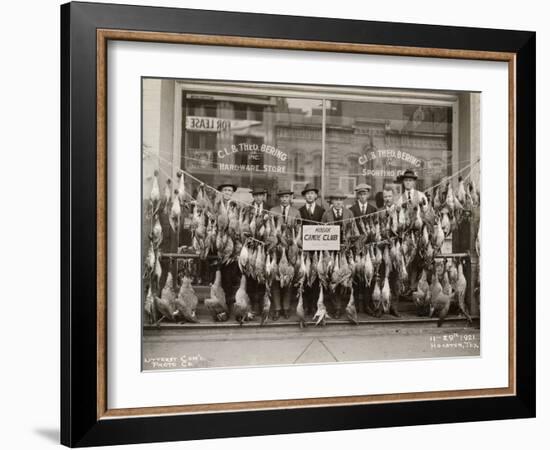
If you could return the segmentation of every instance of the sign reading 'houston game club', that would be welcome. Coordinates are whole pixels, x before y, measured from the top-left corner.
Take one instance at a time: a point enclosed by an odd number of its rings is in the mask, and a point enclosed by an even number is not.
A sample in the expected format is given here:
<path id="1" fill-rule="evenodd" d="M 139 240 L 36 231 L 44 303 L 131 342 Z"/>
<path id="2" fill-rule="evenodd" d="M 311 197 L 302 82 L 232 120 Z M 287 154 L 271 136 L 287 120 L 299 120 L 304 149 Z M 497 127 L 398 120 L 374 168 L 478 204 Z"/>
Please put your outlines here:
<path id="1" fill-rule="evenodd" d="M 303 250 L 309 251 L 324 250 L 332 251 L 333 250 L 340 251 L 340 225 L 305 225 L 302 227 L 303 243 Z"/>

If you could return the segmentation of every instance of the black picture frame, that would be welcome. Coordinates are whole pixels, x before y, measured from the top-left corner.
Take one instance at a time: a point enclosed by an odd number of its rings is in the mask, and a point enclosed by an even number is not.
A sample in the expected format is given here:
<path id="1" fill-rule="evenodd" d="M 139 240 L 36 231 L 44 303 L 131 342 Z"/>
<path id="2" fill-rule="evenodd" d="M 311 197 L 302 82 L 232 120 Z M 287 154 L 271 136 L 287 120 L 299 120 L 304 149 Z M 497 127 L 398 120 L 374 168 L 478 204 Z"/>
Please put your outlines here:
<path id="1" fill-rule="evenodd" d="M 536 404 L 535 317 L 535 199 L 535 59 L 536 37 L 534 32 L 304 17 L 86 3 L 77 2 L 61 5 L 61 360 L 61 444 L 73 447 L 291 433 L 534 417 Z M 515 193 L 517 200 L 515 227 L 516 245 L 515 262 L 516 284 L 516 394 L 507 396 L 312 407 L 201 414 L 183 414 L 118 418 L 98 418 L 97 247 L 97 133 L 97 85 L 96 74 L 98 29 L 131 30 L 165 33 L 182 33 L 394 46 L 513 53 L 515 57 L 515 149 Z"/>

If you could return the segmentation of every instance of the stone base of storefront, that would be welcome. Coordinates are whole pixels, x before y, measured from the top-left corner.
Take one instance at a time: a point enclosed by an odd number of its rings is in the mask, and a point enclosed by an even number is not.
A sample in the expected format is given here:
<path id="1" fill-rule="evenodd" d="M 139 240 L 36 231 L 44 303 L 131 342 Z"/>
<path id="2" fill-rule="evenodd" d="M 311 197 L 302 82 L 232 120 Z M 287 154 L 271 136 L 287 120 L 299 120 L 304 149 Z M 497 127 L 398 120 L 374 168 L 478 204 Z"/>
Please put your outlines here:
<path id="1" fill-rule="evenodd" d="M 290 326 L 295 327 L 299 326 L 299 322 L 295 316 L 288 319 L 281 318 L 276 321 L 268 320 L 262 326 L 258 318 L 252 321 L 246 322 L 241 325 L 237 322 L 231 319 L 226 322 L 215 322 L 210 319 L 205 319 L 203 321 L 199 318 L 200 323 L 183 323 L 163 322 L 158 325 L 145 325 L 143 329 L 148 330 L 178 329 L 189 328 L 198 329 L 256 327 L 256 328 L 267 327 L 286 327 Z M 406 325 L 421 324 L 425 325 L 432 324 L 436 328 L 438 319 L 432 318 L 401 314 L 399 318 L 391 316 L 376 318 L 370 316 L 358 317 L 358 322 L 357 326 L 366 325 L 381 325 L 379 326 L 402 324 Z M 444 322 L 449 324 L 469 326 L 473 328 L 479 328 L 479 316 L 472 317 L 472 323 L 468 325 L 468 321 L 464 317 L 456 316 L 447 316 Z M 345 319 L 330 319 L 326 321 L 325 326 L 340 325 L 344 325 L 348 324 L 351 327 L 356 326 Z M 306 327 L 315 327 L 315 322 L 306 322 Z M 323 328 L 319 324 L 316 328 Z"/>
<path id="2" fill-rule="evenodd" d="M 276 322 L 269 318 L 262 326 L 258 315 L 253 320 L 245 322 L 241 325 L 232 316 L 225 322 L 216 322 L 205 308 L 204 301 L 209 292 L 209 287 L 196 287 L 195 291 L 199 298 L 199 304 L 196 311 L 199 323 L 178 323 L 163 321 L 158 325 L 144 325 L 145 330 L 192 328 L 196 329 L 207 328 L 273 327 L 299 326 L 299 321 L 295 313 L 295 304 L 291 309 L 291 316 L 287 319 L 281 316 Z M 399 302 L 398 311 L 401 317 L 385 314 L 380 317 L 376 317 L 363 313 L 358 313 L 358 325 L 432 324 L 436 328 L 438 319 L 425 316 L 417 316 L 416 308 L 412 301 L 402 298 Z M 457 315 L 452 308 L 450 314 L 445 318 L 445 322 L 479 328 L 479 316 L 472 316 L 472 323 L 468 324 L 467 318 Z M 343 316 L 339 319 L 326 319 L 326 326 L 343 325 L 355 326 Z M 306 326 L 312 327 L 316 324 L 308 316 Z M 316 328 L 323 327 L 319 324 Z"/>

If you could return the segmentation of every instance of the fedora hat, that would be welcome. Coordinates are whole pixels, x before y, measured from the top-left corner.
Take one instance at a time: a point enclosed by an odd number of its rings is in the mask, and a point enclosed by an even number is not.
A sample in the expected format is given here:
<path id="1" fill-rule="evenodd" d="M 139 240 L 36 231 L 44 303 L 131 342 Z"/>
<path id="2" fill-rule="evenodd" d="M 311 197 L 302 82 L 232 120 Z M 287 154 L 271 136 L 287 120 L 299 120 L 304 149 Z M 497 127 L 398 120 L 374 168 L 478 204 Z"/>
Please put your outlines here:
<path id="1" fill-rule="evenodd" d="M 329 195 L 328 196 L 329 199 L 346 199 L 347 197 L 347 196 L 342 190 L 338 189 L 337 188 L 334 192 Z"/>
<path id="2" fill-rule="evenodd" d="M 398 177 L 398 181 L 402 181 L 406 178 L 410 178 L 415 180 L 418 178 L 412 169 L 408 169 L 404 171 L 403 174 Z"/>
<path id="3" fill-rule="evenodd" d="M 237 187 L 235 184 L 228 180 L 225 180 L 219 184 L 217 188 L 218 191 L 220 191 L 225 187 L 231 187 L 235 193 L 236 189 L 237 191 Z"/>
<path id="4" fill-rule="evenodd" d="M 313 184 L 309 183 L 308 182 L 302 191 L 301 194 L 303 197 L 307 192 L 312 191 L 316 192 L 318 195 L 319 191 Z"/>
<path id="5" fill-rule="evenodd" d="M 292 190 L 287 187 L 282 187 L 278 189 L 277 196 L 288 195 L 293 195 L 294 193 Z"/>
<path id="6" fill-rule="evenodd" d="M 263 187 L 256 186 L 251 189 L 251 195 L 263 194 L 267 194 L 267 189 Z"/>
<path id="7" fill-rule="evenodd" d="M 372 189 L 373 188 L 369 185 L 365 183 L 361 183 L 355 187 L 355 192 L 358 193 L 364 191 L 371 191 Z"/>

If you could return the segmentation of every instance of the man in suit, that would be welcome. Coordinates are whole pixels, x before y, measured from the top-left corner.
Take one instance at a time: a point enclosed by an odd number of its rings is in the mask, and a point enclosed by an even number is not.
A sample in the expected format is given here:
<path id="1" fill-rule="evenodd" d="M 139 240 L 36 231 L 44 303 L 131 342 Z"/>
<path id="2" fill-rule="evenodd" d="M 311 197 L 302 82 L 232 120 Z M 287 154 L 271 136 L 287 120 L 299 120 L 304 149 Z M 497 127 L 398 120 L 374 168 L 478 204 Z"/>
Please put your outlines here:
<path id="1" fill-rule="evenodd" d="M 386 186 L 383 190 L 383 197 L 384 203 L 382 207 L 383 208 L 387 209 L 391 209 L 395 207 L 393 191 L 390 187 Z"/>
<path id="2" fill-rule="evenodd" d="M 314 225 L 322 222 L 322 218 L 325 211 L 323 208 L 316 203 L 318 195 L 318 189 L 311 184 L 307 184 L 301 194 L 305 198 L 306 202 L 299 210 L 304 225 Z M 306 315 L 314 315 L 316 308 L 316 303 L 319 296 L 320 290 L 319 280 L 317 278 L 311 287 L 305 285 L 303 295 L 304 307 Z"/>
<path id="3" fill-rule="evenodd" d="M 346 194 L 339 190 L 337 190 L 330 195 L 329 197 L 331 204 L 330 208 L 324 212 L 322 219 L 323 223 L 331 224 L 340 226 L 341 242 L 346 231 L 354 217 L 353 213 L 349 209 L 344 207 L 344 201 L 347 197 Z M 335 319 L 339 319 L 343 309 L 346 305 L 349 298 L 350 292 L 346 292 L 341 286 L 337 286 L 335 291 L 328 294 L 333 306 L 333 315 Z"/>
<path id="4" fill-rule="evenodd" d="M 327 197 L 330 201 L 330 206 L 323 214 L 321 222 L 331 224 L 333 221 L 335 225 L 344 225 L 342 228 L 349 226 L 350 219 L 353 219 L 354 215 L 349 208 L 344 207 L 344 202 L 347 197 L 347 195 L 340 190 L 337 190 L 332 194 Z"/>
<path id="5" fill-rule="evenodd" d="M 293 193 L 290 189 L 284 188 L 280 188 L 277 194 L 280 204 L 274 207 L 270 210 L 280 224 L 282 229 L 286 230 L 296 226 L 297 222 L 301 220 L 300 212 L 295 208 L 291 204 Z M 272 290 L 272 296 L 274 307 L 274 311 L 271 318 L 275 321 L 278 320 L 281 314 L 287 319 L 290 317 L 290 304 L 292 292 L 291 285 L 281 288 L 279 282 L 274 282 Z M 282 253 L 278 253 L 277 259 L 279 263 Z"/>
<path id="6" fill-rule="evenodd" d="M 398 179 L 403 185 L 403 192 L 398 198 L 396 202 L 397 206 L 407 205 L 407 208 L 412 209 L 427 200 L 425 194 L 415 189 L 417 177 L 413 170 L 407 169 Z"/>
<path id="7" fill-rule="evenodd" d="M 423 193 L 415 189 L 417 177 L 413 170 L 408 169 L 397 179 L 403 184 L 403 191 L 395 203 L 406 210 L 413 221 L 416 208 L 420 208 L 422 204 L 427 203 L 427 199 L 424 193 Z M 408 274 L 409 276 L 409 293 L 415 290 L 417 285 L 419 273 L 419 268 L 421 264 L 420 254 L 416 253 L 415 258 L 410 262 Z"/>
<path id="8" fill-rule="evenodd" d="M 250 211 L 256 214 L 260 214 L 265 211 L 266 212 L 272 208 L 267 204 L 266 198 L 267 200 L 267 190 L 262 187 L 255 186 L 251 190 L 251 194 L 253 197 L 253 201 L 250 207 Z"/>
<path id="9" fill-rule="evenodd" d="M 265 293 L 265 283 L 259 283 L 254 277 L 247 276 L 247 292 L 249 296 L 253 310 L 255 314 L 261 315 L 263 304 L 263 300 Z M 270 210 L 270 206 L 266 203 L 267 191 L 264 187 L 255 186 L 251 190 L 251 194 L 253 197 L 253 201 L 248 209 L 249 214 L 258 216 L 262 216 Z"/>
<path id="10" fill-rule="evenodd" d="M 391 187 L 385 186 L 382 192 L 383 198 L 383 205 L 378 208 L 379 216 L 381 219 L 385 220 L 396 210 L 396 206 L 394 200 L 394 193 Z"/>
<path id="11" fill-rule="evenodd" d="M 377 212 L 376 208 L 368 202 L 371 194 L 371 186 L 365 183 L 361 183 L 355 187 L 356 201 L 350 208 L 350 210 L 356 218 L 358 217 L 362 217 L 368 214 L 372 214 Z M 361 230 L 360 226 L 358 230 Z"/>
<path id="12" fill-rule="evenodd" d="M 235 261 L 228 264 L 224 264 L 220 266 L 222 288 L 225 292 L 229 315 L 231 314 L 232 308 L 235 301 L 235 296 L 240 284 L 241 273 L 237 261 Z M 234 193 L 237 189 L 237 186 L 230 181 L 224 181 L 216 188 L 221 194 L 221 201 L 215 206 L 218 210 L 223 207 L 227 209 Z"/>
<path id="13" fill-rule="evenodd" d="M 295 226 L 297 220 L 300 220 L 301 218 L 299 210 L 295 208 L 291 205 L 292 199 L 294 194 L 291 190 L 286 188 L 281 188 L 277 193 L 279 201 L 279 205 L 274 207 L 270 210 L 275 216 L 277 220 L 281 220 L 289 228 Z"/>
<path id="14" fill-rule="evenodd" d="M 399 275 L 396 270 L 390 270 L 388 279 L 392 298 L 390 309 L 390 314 L 399 317 L 398 306 L 400 298 L 400 286 Z M 378 209 L 380 217 L 385 220 L 396 210 L 396 206 L 393 200 L 393 190 L 387 186 L 383 190 L 383 194 L 384 204 Z M 385 273 L 385 262 L 382 261 L 379 271 L 381 274 Z"/>
<path id="15" fill-rule="evenodd" d="M 355 190 L 356 196 L 356 202 L 351 206 L 350 210 L 356 218 L 357 223 L 364 220 L 366 215 L 376 213 L 377 209 L 368 202 L 371 194 L 371 186 L 365 183 L 363 183 L 356 186 Z M 354 291 L 354 297 L 356 301 L 356 305 L 358 312 L 362 311 L 371 315 L 374 314 L 371 306 L 372 300 L 372 292 L 374 288 L 374 282 L 368 287 L 363 277 L 359 279 L 354 279 L 352 283 Z M 358 226 L 359 231 L 362 232 L 362 227 Z"/>
<path id="16" fill-rule="evenodd" d="M 320 223 L 322 220 L 323 213 L 325 212 L 324 208 L 318 205 L 316 201 L 318 197 L 318 189 L 311 184 L 307 184 L 301 194 L 305 199 L 306 203 L 299 210 L 304 225 L 314 225 Z"/>

